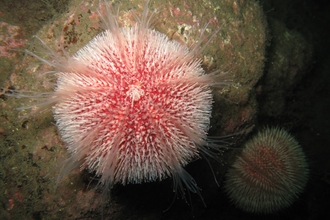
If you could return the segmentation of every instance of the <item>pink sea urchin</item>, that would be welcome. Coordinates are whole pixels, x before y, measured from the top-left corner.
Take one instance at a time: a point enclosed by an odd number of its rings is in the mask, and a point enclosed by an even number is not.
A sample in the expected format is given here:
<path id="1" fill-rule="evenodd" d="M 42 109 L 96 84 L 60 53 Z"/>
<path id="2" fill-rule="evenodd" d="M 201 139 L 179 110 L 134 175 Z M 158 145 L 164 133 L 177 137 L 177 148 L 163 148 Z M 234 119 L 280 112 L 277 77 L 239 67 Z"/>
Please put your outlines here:
<path id="1" fill-rule="evenodd" d="M 247 212 L 264 213 L 270 213 L 275 212 L 290 206 L 293 202 L 304 189 L 308 179 L 308 167 L 304 153 L 296 140 L 287 132 L 283 129 L 277 128 L 266 128 L 246 143 L 245 147 L 240 155 L 236 160 L 227 175 L 227 179 L 225 183 L 225 188 L 231 200 L 240 208 Z"/>
<path id="2" fill-rule="evenodd" d="M 118 183 L 126 184 L 148 182 L 173 177 L 175 188 L 181 187 L 181 180 L 190 191 L 200 193 L 194 179 L 182 168 L 193 159 L 200 157 L 202 153 L 210 154 L 206 147 L 213 99 L 210 86 L 214 82 L 213 75 L 206 75 L 201 65 L 201 60 L 196 57 L 196 47 L 192 48 L 170 39 L 165 35 L 149 27 L 149 10 L 146 4 L 142 16 L 133 27 L 119 27 L 118 23 L 110 12 L 104 19 L 107 29 L 92 40 L 72 57 L 68 57 L 66 61 L 49 62 L 40 58 L 56 68 L 57 82 L 54 93 L 50 96 L 53 107 L 53 111 L 57 126 L 71 156 L 66 162 L 59 176 L 61 178 L 75 168 L 87 169 L 100 177 L 100 183 L 109 186 Z"/>

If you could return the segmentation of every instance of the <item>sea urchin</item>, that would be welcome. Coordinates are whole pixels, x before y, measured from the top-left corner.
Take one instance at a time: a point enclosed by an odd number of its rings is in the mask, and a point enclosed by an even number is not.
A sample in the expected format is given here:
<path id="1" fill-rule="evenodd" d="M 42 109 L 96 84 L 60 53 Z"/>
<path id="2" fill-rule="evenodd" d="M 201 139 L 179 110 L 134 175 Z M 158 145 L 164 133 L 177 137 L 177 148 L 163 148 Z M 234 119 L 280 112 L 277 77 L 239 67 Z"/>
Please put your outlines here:
<path id="1" fill-rule="evenodd" d="M 228 172 L 225 184 L 225 188 L 231 200 L 240 208 L 247 212 L 262 213 L 270 213 L 275 212 L 290 206 L 293 202 L 303 190 L 308 180 L 308 167 L 304 153 L 296 140 L 287 132 L 283 129 L 274 127 L 276 128 L 267 128 L 263 130 L 245 144 L 243 151 L 238 157 Z"/>
<path id="2" fill-rule="evenodd" d="M 173 177 L 174 187 L 180 189 L 184 184 L 190 191 L 199 193 L 199 189 L 194 180 L 183 168 L 188 163 L 204 154 L 210 155 L 211 143 L 208 147 L 207 134 L 209 128 L 213 99 L 210 86 L 214 83 L 214 74 L 205 74 L 202 65 L 202 61 L 197 57 L 198 43 L 193 47 L 182 44 L 151 28 L 148 4 L 134 26 L 128 27 L 121 27 L 108 8 L 108 15 L 102 18 L 107 29 L 98 35 L 71 57 L 49 61 L 32 54 L 54 67 L 57 80 L 54 92 L 49 95 L 49 102 L 53 103 L 53 113 L 57 126 L 70 154 L 59 175 L 59 179 L 76 168 L 86 169 L 100 177 L 99 183 L 110 187 L 117 183 L 123 184 L 148 182 Z"/>

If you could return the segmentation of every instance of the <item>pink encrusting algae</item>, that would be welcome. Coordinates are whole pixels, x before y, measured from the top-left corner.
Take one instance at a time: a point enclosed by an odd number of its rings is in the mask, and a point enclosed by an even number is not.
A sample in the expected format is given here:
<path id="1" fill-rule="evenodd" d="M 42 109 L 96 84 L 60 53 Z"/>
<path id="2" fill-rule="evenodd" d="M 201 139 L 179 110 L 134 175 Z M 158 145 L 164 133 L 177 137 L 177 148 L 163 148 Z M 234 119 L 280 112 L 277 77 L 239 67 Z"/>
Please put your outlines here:
<path id="1" fill-rule="evenodd" d="M 14 56 L 17 51 L 14 50 L 16 49 L 25 46 L 25 41 L 22 37 L 22 32 L 23 32 L 19 26 L 17 26 L 11 25 L 3 21 L 0 21 L 0 57 L 6 57 L 10 58 Z"/>
<path id="2" fill-rule="evenodd" d="M 188 46 L 170 39 L 164 34 L 150 28 L 149 8 L 146 4 L 141 18 L 131 27 L 120 27 L 108 8 L 108 15 L 103 18 L 107 29 L 93 39 L 73 56 L 65 58 L 59 57 L 52 52 L 54 60 L 46 60 L 30 52 L 29 53 L 55 68 L 57 79 L 54 93 L 50 93 L 48 103 L 54 103 L 53 111 L 57 126 L 71 156 L 65 162 L 60 172 L 58 180 L 76 168 L 86 169 L 100 177 L 99 184 L 110 187 L 117 183 L 123 184 L 149 182 L 172 177 L 174 182 L 174 190 L 182 190 L 183 185 L 191 191 L 199 194 L 199 189 L 193 178 L 182 168 L 193 160 L 203 155 L 214 155 L 214 144 L 208 143 L 207 137 L 210 121 L 213 99 L 210 86 L 215 84 L 215 74 L 205 74 L 202 65 L 202 61 L 197 56 L 198 48 L 201 42 L 197 42 L 195 46 Z"/>

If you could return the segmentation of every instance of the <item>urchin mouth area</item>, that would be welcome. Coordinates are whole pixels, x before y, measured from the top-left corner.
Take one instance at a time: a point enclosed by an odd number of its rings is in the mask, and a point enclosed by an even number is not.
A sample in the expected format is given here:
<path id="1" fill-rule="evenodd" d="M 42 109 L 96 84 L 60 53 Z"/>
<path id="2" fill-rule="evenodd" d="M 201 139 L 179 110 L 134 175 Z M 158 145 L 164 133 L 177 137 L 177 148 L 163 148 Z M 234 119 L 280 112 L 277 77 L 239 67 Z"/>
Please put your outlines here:
<path id="1" fill-rule="evenodd" d="M 144 90 L 143 90 L 141 85 L 137 84 L 132 84 L 134 85 L 130 85 L 128 91 L 126 92 L 126 96 L 131 100 L 131 104 L 133 107 L 134 102 L 138 101 L 139 99 L 140 101 L 141 96 L 145 95 L 144 94 Z"/>

